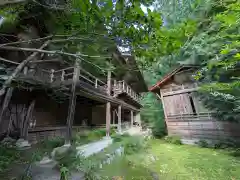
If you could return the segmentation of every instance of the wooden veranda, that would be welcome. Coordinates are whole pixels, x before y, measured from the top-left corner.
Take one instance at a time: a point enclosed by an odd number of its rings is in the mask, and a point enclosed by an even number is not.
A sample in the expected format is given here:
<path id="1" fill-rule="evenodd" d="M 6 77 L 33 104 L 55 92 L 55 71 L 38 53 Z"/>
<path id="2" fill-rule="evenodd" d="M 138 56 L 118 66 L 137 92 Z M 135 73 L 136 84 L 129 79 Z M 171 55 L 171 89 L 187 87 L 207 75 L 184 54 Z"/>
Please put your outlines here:
<path id="1" fill-rule="evenodd" d="M 116 78 L 114 72 L 110 68 L 105 79 L 98 77 L 85 69 L 81 63 L 85 55 L 73 54 L 65 52 L 52 51 L 47 49 L 50 42 L 60 41 L 58 36 L 56 41 L 53 37 L 45 37 L 45 41 L 41 47 L 37 49 L 33 48 L 24 48 L 14 46 L 23 43 L 28 43 L 28 41 L 23 41 L 8 43 L 0 45 L 0 49 L 9 52 L 32 52 L 26 59 L 21 62 L 9 59 L 5 57 L 0 57 L 0 61 L 6 66 L 12 68 L 11 74 L 4 82 L 1 90 L 1 94 L 3 98 L 0 114 L 0 124 L 11 101 L 11 95 L 14 90 L 23 87 L 31 91 L 35 89 L 49 89 L 55 93 L 59 93 L 62 94 L 69 99 L 66 126 L 33 127 L 29 127 L 29 122 L 31 121 L 33 110 L 34 112 L 35 99 L 31 100 L 34 102 L 27 110 L 28 116 L 24 121 L 23 125 L 26 130 L 24 130 L 24 138 L 28 138 L 32 141 L 39 141 L 43 135 L 49 137 L 56 135 L 64 135 L 66 138 L 66 143 L 70 143 L 73 129 L 77 130 L 87 128 L 86 126 L 74 126 L 73 122 L 74 120 L 77 100 L 78 96 L 88 99 L 99 104 L 98 112 L 102 105 L 106 108 L 104 113 L 106 118 L 105 122 L 106 132 L 108 137 L 110 130 L 111 124 L 114 124 L 120 132 L 123 127 L 127 127 L 126 122 L 122 123 L 123 110 L 129 112 L 130 122 L 128 123 L 132 126 L 136 115 L 137 115 L 141 106 L 139 101 L 141 89 L 137 94 L 135 89 L 139 87 L 138 85 L 132 86 L 123 80 Z M 74 65 L 62 63 L 61 58 L 57 59 L 43 59 L 38 57 L 45 57 L 46 54 L 53 54 L 59 56 L 69 56 L 75 59 Z M 111 57 L 124 58 L 122 54 L 117 50 Z M 8 121 L 8 127 L 11 123 L 11 120 Z M 95 58 L 95 56 L 87 56 L 91 58 Z M 34 39 L 29 42 L 35 41 L 39 41 Z M 42 42 L 44 38 L 40 38 Z M 30 138 L 27 134 L 31 134 Z"/>

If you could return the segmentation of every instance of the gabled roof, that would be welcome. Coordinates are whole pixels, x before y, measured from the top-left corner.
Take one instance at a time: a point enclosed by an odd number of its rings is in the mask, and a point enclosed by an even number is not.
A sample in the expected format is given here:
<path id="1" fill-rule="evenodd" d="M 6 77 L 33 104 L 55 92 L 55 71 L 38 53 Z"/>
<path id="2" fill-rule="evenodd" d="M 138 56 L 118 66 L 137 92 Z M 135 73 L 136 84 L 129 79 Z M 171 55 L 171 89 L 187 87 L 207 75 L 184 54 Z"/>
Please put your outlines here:
<path id="1" fill-rule="evenodd" d="M 171 77 L 175 75 L 177 73 L 183 70 L 184 70 L 192 68 L 196 68 L 199 66 L 193 65 L 180 65 L 180 66 L 176 68 L 166 75 L 154 85 L 148 89 L 152 92 L 164 85 L 167 81 L 171 79 Z"/>
<path id="2" fill-rule="evenodd" d="M 125 52 L 121 52 L 119 48 L 117 47 L 114 53 L 113 52 L 114 59 L 120 62 L 121 66 L 124 66 L 124 68 L 126 71 L 125 73 L 129 72 L 131 75 L 131 83 L 128 85 L 131 85 L 134 91 L 139 92 L 137 93 L 146 92 L 148 91 L 148 88 L 146 84 L 143 76 L 138 66 L 134 55 L 129 54 L 131 53 Z"/>

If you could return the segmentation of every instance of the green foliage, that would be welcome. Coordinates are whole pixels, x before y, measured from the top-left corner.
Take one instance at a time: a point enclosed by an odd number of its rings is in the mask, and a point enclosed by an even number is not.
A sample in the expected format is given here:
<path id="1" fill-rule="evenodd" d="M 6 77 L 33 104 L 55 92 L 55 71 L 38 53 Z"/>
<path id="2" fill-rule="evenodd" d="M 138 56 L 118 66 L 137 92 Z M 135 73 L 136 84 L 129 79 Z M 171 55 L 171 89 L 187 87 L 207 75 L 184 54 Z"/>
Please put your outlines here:
<path id="1" fill-rule="evenodd" d="M 182 143 L 181 138 L 177 136 L 165 136 L 164 139 L 166 142 L 174 144 L 181 145 Z"/>
<path id="2" fill-rule="evenodd" d="M 41 143 L 42 147 L 42 148 L 51 150 L 57 147 L 59 147 L 63 145 L 64 145 L 64 138 L 58 137 L 56 137 L 51 139 L 45 140 Z"/>
<path id="3" fill-rule="evenodd" d="M 59 154 L 56 152 L 55 158 L 57 161 L 59 166 L 62 167 L 66 167 L 70 169 L 74 167 L 74 164 L 77 160 L 77 151 L 75 147 L 71 146 L 65 153 L 61 154 Z"/>
<path id="4" fill-rule="evenodd" d="M 231 155 L 235 157 L 240 157 L 240 148 L 238 148 L 234 150 Z"/>
<path id="5" fill-rule="evenodd" d="M 123 140 L 127 138 L 131 136 L 130 135 L 126 133 L 122 134 L 123 135 L 119 134 L 116 134 L 110 137 L 112 138 L 114 142 L 120 142 L 125 141 Z"/>
<path id="6" fill-rule="evenodd" d="M 220 120 L 224 120 L 239 121 L 240 114 L 240 92 L 239 75 L 238 71 L 239 67 L 239 23 L 240 13 L 239 9 L 240 5 L 239 1 L 235 0 L 224 0 L 220 3 L 216 0 L 203 0 L 195 1 L 189 0 L 183 3 L 180 1 L 168 1 L 160 0 L 158 5 L 159 11 L 161 11 L 165 20 L 165 27 L 161 29 L 161 37 L 167 37 L 164 39 L 160 37 L 156 43 L 155 49 L 161 49 L 163 53 L 158 53 L 158 57 L 150 61 L 149 58 L 144 60 L 152 63 L 148 69 L 152 69 L 148 73 L 153 75 L 150 82 L 152 85 L 156 82 L 155 77 L 159 79 L 173 68 L 179 64 L 192 64 L 199 65 L 200 69 L 196 74 L 195 78 L 199 83 L 201 87 L 198 94 L 201 100 L 209 111 L 217 112 L 214 115 Z"/>
<path id="7" fill-rule="evenodd" d="M 226 140 L 221 140 L 218 142 L 214 144 L 214 148 L 217 149 L 226 149 L 231 148 L 236 149 L 240 147 L 240 143 L 238 141 L 231 139 L 224 139 Z"/>
<path id="8" fill-rule="evenodd" d="M 63 167 L 60 168 L 60 176 L 61 176 L 60 180 L 68 180 L 69 174 L 69 169 L 68 168 L 63 166 Z"/>
<path id="9" fill-rule="evenodd" d="M 166 128 L 165 123 L 162 106 L 161 105 L 158 99 L 156 99 L 155 95 L 150 93 L 147 93 L 143 98 L 141 103 L 143 104 L 143 109 L 142 107 L 141 114 L 142 126 L 145 127 L 145 126 L 150 127 L 154 136 L 159 137 L 164 137 L 162 136 L 166 135 Z"/>
<path id="10" fill-rule="evenodd" d="M 124 138 L 126 139 L 122 142 L 124 149 L 124 153 L 128 155 L 131 154 L 137 153 L 145 149 L 147 145 L 145 140 L 141 137 L 137 136 L 130 136 L 132 137 Z"/>
<path id="11" fill-rule="evenodd" d="M 20 159 L 20 153 L 14 148 L 8 148 L 2 145 L 0 147 L 0 172 L 2 172 L 6 170 L 13 162 L 15 162 Z"/>
<path id="12" fill-rule="evenodd" d="M 106 129 L 104 128 L 99 128 L 101 129 L 96 129 L 83 132 L 79 132 L 74 134 L 73 139 L 72 141 L 78 145 L 84 144 L 98 140 L 104 137 L 105 135 L 106 137 Z M 110 134 L 113 135 L 115 134 L 115 129 L 113 128 L 110 129 Z"/>
<path id="13" fill-rule="evenodd" d="M 209 147 L 209 145 L 207 141 L 205 140 L 199 140 L 197 143 L 200 147 L 205 148 Z"/>

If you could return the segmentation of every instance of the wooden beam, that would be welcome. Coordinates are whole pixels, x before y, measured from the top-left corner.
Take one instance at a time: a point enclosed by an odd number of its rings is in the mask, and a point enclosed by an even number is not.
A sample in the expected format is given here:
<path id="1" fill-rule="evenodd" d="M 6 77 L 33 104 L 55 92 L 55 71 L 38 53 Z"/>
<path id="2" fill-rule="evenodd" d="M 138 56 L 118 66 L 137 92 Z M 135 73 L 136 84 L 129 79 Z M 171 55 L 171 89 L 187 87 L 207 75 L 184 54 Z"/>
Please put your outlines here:
<path id="1" fill-rule="evenodd" d="M 176 91 L 173 91 L 165 93 L 162 94 L 163 97 L 168 96 L 180 94 L 185 93 L 197 91 L 199 88 L 193 88 L 189 89 L 185 89 Z"/>
<path id="2" fill-rule="evenodd" d="M 165 119 L 167 119 L 167 115 L 165 107 L 164 97 L 163 96 L 163 92 L 162 94 L 160 89 L 161 98 L 160 96 L 160 98 L 162 103 L 164 114 Z"/>
<path id="3" fill-rule="evenodd" d="M 122 131 L 121 128 L 121 119 L 122 109 L 121 111 L 122 107 L 120 104 L 118 107 L 118 132 L 122 133 L 120 132 Z"/>
<path id="4" fill-rule="evenodd" d="M 75 112 L 76 100 L 76 86 L 79 79 L 80 71 L 80 66 L 77 58 L 75 62 L 75 63 L 73 79 L 72 80 L 71 96 L 70 97 L 68 110 L 67 125 L 67 132 L 65 144 L 71 144 L 72 134 L 72 127 L 74 119 Z"/>
<path id="5" fill-rule="evenodd" d="M 109 136 L 110 135 L 110 131 L 111 115 L 111 103 L 108 101 L 106 105 L 106 136 Z M 108 96 L 111 96 L 111 72 L 112 71 L 108 70 L 107 81 L 107 92 Z"/>

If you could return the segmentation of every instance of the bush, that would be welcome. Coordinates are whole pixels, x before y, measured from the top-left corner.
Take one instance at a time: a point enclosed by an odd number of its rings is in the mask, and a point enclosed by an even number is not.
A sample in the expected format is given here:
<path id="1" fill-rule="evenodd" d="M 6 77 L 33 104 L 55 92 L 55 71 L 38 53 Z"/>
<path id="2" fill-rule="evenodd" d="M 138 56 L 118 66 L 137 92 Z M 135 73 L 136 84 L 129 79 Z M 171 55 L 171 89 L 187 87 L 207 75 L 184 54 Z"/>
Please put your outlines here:
<path id="1" fill-rule="evenodd" d="M 236 157 L 240 157 L 240 148 L 238 148 L 234 150 L 231 154 L 232 156 Z"/>
<path id="2" fill-rule="evenodd" d="M 182 144 L 181 138 L 177 136 L 165 136 L 164 140 L 169 143 L 180 145 Z"/>
<path id="3" fill-rule="evenodd" d="M 58 137 L 54 138 L 48 140 L 44 140 L 42 143 L 42 147 L 46 149 L 53 149 L 57 147 L 59 147 L 63 145 L 64 145 L 64 138 Z"/>
<path id="4" fill-rule="evenodd" d="M 214 146 L 215 149 L 220 149 L 233 148 L 235 149 L 240 147 L 240 143 L 231 139 L 227 139 L 225 140 L 224 140 L 217 142 Z"/>
<path id="5" fill-rule="evenodd" d="M 146 147 L 146 142 L 142 137 L 136 136 L 131 136 L 133 137 L 129 137 L 124 140 L 122 144 L 123 144 L 125 154 L 133 154 L 137 152 L 139 152 L 145 149 Z"/>
<path id="6" fill-rule="evenodd" d="M 126 133 L 122 134 L 123 135 L 119 134 L 115 134 L 110 137 L 112 137 L 114 142 L 120 142 L 125 141 L 123 140 L 130 137 L 130 135 Z"/>
<path id="7" fill-rule="evenodd" d="M 61 154 L 57 152 L 56 151 L 55 160 L 57 160 L 58 163 L 60 167 L 63 167 L 72 168 L 72 167 L 76 161 L 77 159 L 77 151 L 75 147 L 71 146 L 72 147 L 68 147 L 67 151 L 65 153 Z"/>
<path id="8" fill-rule="evenodd" d="M 14 148 L 8 148 L 4 146 L 1 146 L 0 149 L 0 172 L 2 172 L 8 168 L 10 164 L 18 160 L 19 160 L 20 156 L 20 153 Z"/>
<path id="9" fill-rule="evenodd" d="M 197 144 L 201 147 L 205 148 L 209 147 L 209 145 L 207 141 L 205 140 L 199 140 Z"/>

